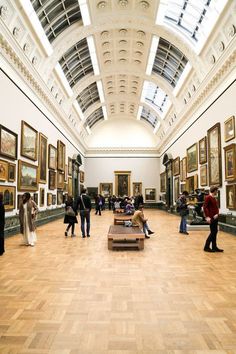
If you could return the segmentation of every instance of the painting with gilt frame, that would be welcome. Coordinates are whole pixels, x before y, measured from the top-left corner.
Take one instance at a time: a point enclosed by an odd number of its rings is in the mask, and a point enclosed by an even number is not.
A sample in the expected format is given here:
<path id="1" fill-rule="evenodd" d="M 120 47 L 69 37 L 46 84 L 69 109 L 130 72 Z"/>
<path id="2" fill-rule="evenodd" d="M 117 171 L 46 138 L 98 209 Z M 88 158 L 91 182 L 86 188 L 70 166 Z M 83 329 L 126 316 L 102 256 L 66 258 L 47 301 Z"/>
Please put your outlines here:
<path id="1" fill-rule="evenodd" d="M 199 164 L 203 164 L 207 162 L 207 138 L 206 137 L 202 138 L 199 142 Z"/>
<path id="2" fill-rule="evenodd" d="M 180 157 L 178 157 L 174 159 L 173 162 L 173 175 L 176 176 L 180 174 Z"/>
<path id="3" fill-rule="evenodd" d="M 34 128 L 24 121 L 22 121 L 21 124 L 21 156 L 25 157 L 31 160 L 36 161 L 38 157 L 37 155 L 38 147 L 38 132 Z"/>
<path id="4" fill-rule="evenodd" d="M 222 178 L 221 145 L 221 128 L 220 123 L 216 123 L 216 124 L 209 129 L 208 129 L 207 133 L 208 151 L 208 166 L 209 182 L 209 186 L 213 185 L 218 186 L 218 187 L 222 185 Z"/>
<path id="5" fill-rule="evenodd" d="M 194 171 L 198 169 L 198 156 L 197 143 L 196 143 L 192 145 L 187 149 L 187 172 L 189 173 Z"/>
<path id="6" fill-rule="evenodd" d="M 18 135 L 4 126 L 2 125 L 0 125 L 0 155 L 7 158 L 14 160 L 18 159 L 17 158 L 18 137 Z"/>

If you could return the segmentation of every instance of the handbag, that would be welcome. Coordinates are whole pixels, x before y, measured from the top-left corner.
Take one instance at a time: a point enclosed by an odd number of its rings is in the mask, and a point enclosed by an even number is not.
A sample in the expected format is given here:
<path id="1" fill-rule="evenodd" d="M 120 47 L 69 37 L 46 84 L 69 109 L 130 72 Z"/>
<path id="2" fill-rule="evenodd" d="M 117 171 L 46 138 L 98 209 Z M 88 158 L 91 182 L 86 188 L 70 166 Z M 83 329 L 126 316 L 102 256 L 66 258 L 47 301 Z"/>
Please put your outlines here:
<path id="1" fill-rule="evenodd" d="M 68 206 L 66 210 L 66 213 L 64 213 L 68 216 L 75 216 L 76 215 L 75 212 L 71 206 Z"/>

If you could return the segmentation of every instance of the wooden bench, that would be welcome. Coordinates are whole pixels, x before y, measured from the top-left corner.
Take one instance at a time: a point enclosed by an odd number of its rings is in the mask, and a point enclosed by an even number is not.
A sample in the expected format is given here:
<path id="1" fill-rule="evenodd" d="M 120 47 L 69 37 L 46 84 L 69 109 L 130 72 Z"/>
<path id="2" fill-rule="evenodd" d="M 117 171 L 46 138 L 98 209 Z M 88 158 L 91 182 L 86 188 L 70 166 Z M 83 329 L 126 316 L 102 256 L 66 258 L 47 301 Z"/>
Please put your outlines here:
<path id="1" fill-rule="evenodd" d="M 121 213 L 119 214 L 115 214 L 114 217 L 114 225 L 124 224 L 124 221 L 131 221 L 133 215 L 126 215 L 124 212 L 123 214 Z"/>
<path id="2" fill-rule="evenodd" d="M 122 208 L 118 208 L 114 210 L 114 213 L 124 213 L 124 209 Z"/>
<path id="3" fill-rule="evenodd" d="M 127 227 L 120 225 L 111 225 L 108 232 L 108 248 L 109 250 L 113 250 L 115 248 L 127 248 L 136 247 L 140 250 L 144 249 L 144 244 L 145 234 L 138 228 L 140 227 Z"/>

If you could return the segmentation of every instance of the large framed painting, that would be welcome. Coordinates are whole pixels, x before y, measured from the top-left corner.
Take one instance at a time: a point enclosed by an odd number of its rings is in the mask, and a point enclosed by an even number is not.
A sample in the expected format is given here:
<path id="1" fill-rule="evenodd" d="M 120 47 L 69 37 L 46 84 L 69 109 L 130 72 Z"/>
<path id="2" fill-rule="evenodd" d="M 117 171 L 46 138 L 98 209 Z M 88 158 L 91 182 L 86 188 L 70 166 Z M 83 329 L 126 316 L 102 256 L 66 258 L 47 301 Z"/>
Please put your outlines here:
<path id="1" fill-rule="evenodd" d="M 154 188 L 146 188 L 145 191 L 145 202 L 156 202 L 156 189 Z"/>
<path id="2" fill-rule="evenodd" d="M 217 123 L 207 131 L 208 151 L 208 160 L 209 186 L 215 185 L 217 186 L 221 186 L 222 184 L 222 176 L 221 155 L 221 138 L 220 123 Z"/>
<path id="3" fill-rule="evenodd" d="M 197 143 L 195 143 L 187 149 L 187 172 L 189 173 L 194 171 L 198 169 L 198 156 Z"/>
<path id="4" fill-rule="evenodd" d="M 16 160 L 17 158 L 17 147 L 18 135 L 2 125 L 0 125 L 0 155 L 6 157 L 10 159 Z"/>
<path id="5" fill-rule="evenodd" d="M 65 145 L 62 141 L 58 140 L 57 143 L 57 168 L 59 171 L 63 171 L 64 173 L 65 167 Z"/>
<path id="6" fill-rule="evenodd" d="M 236 144 L 230 144 L 224 148 L 225 158 L 225 180 L 231 182 L 236 180 Z"/>
<path id="7" fill-rule="evenodd" d="M 49 174 L 48 185 L 49 190 L 53 190 L 57 188 L 56 181 L 56 172 L 52 170 L 49 170 Z"/>
<path id="8" fill-rule="evenodd" d="M 201 165 L 200 168 L 200 185 L 203 186 L 207 186 L 207 165 Z"/>
<path id="9" fill-rule="evenodd" d="M 196 189 L 198 188 L 198 176 L 197 174 L 193 175 L 195 176 L 187 177 L 186 182 L 186 190 L 187 190 L 189 194 L 194 194 Z"/>
<path id="10" fill-rule="evenodd" d="M 4 182 L 8 180 L 8 162 L 3 160 L 0 160 L 0 181 L 3 181 Z"/>
<path id="11" fill-rule="evenodd" d="M 45 188 L 40 188 L 39 198 L 40 204 L 39 203 L 40 207 L 44 207 L 45 201 Z"/>
<path id="12" fill-rule="evenodd" d="M 174 159 L 173 162 L 173 175 L 176 176 L 180 174 L 180 157 L 178 157 Z"/>
<path id="13" fill-rule="evenodd" d="M 224 123 L 224 138 L 225 142 L 227 142 L 235 138 L 235 118 L 236 117 L 232 116 L 231 117 L 227 119 Z"/>
<path id="14" fill-rule="evenodd" d="M 87 190 L 88 195 L 89 195 L 92 200 L 95 200 L 95 198 L 98 193 L 98 187 L 88 187 Z"/>
<path id="15" fill-rule="evenodd" d="M 63 204 L 63 191 L 57 191 L 57 205 L 59 205 Z"/>
<path id="16" fill-rule="evenodd" d="M 175 203 L 176 201 L 179 197 L 180 191 L 180 184 L 179 177 L 176 177 L 174 180 L 174 199 Z"/>
<path id="17" fill-rule="evenodd" d="M 114 171 L 115 175 L 115 192 L 116 196 L 124 197 L 125 196 L 130 196 L 130 181 L 131 171 Z"/>
<path id="18" fill-rule="evenodd" d="M 21 160 L 19 160 L 18 165 L 18 190 L 21 191 L 34 191 L 38 190 L 38 167 Z"/>
<path id="19" fill-rule="evenodd" d="M 48 150 L 48 168 L 51 169 L 56 170 L 57 168 L 57 148 L 50 144 L 49 143 Z"/>
<path id="20" fill-rule="evenodd" d="M 84 175 L 84 171 L 80 171 L 79 173 L 80 179 L 80 183 L 84 183 L 84 177 L 85 179 Z"/>
<path id="21" fill-rule="evenodd" d="M 8 181 L 11 182 L 15 182 L 16 178 L 16 164 L 12 163 L 8 163 Z"/>
<path id="22" fill-rule="evenodd" d="M 47 181 L 47 137 L 40 133 L 39 136 L 39 183 L 46 183 Z"/>
<path id="23" fill-rule="evenodd" d="M 72 177 L 68 177 L 68 195 L 71 196 L 73 195 L 73 190 Z"/>
<path id="24" fill-rule="evenodd" d="M 57 173 L 57 188 L 59 189 L 63 189 L 64 187 L 64 173 L 63 173 L 59 171 Z"/>
<path id="25" fill-rule="evenodd" d="M 15 186 L 1 185 L 0 186 L 0 193 L 4 194 L 3 195 L 3 200 L 4 206 L 6 211 L 10 211 L 14 209 L 15 207 L 16 190 Z"/>
<path id="26" fill-rule="evenodd" d="M 226 206 L 227 208 L 232 210 L 236 210 L 236 184 L 231 184 L 233 185 L 226 185 Z"/>
<path id="27" fill-rule="evenodd" d="M 164 172 L 160 174 L 160 192 L 166 192 L 166 172 Z"/>
<path id="28" fill-rule="evenodd" d="M 199 164 L 203 164 L 207 162 L 207 138 L 206 137 L 202 138 L 199 142 Z"/>
<path id="29" fill-rule="evenodd" d="M 23 120 L 21 123 L 21 155 L 25 157 L 34 161 L 38 160 L 37 159 L 38 136 L 38 132 L 32 127 L 27 123 Z"/>
<path id="30" fill-rule="evenodd" d="M 57 198 L 55 194 L 53 194 L 52 197 L 52 205 L 56 205 L 56 198 Z"/>
<path id="31" fill-rule="evenodd" d="M 105 197 L 108 197 L 113 195 L 113 184 L 111 183 L 100 183 L 100 194 Z"/>
<path id="32" fill-rule="evenodd" d="M 71 176 L 72 176 L 72 158 L 68 157 L 68 175 Z"/>
<path id="33" fill-rule="evenodd" d="M 132 188 L 133 194 L 131 195 L 135 196 L 142 195 L 142 182 L 133 182 L 132 187 L 133 185 L 133 190 Z"/>

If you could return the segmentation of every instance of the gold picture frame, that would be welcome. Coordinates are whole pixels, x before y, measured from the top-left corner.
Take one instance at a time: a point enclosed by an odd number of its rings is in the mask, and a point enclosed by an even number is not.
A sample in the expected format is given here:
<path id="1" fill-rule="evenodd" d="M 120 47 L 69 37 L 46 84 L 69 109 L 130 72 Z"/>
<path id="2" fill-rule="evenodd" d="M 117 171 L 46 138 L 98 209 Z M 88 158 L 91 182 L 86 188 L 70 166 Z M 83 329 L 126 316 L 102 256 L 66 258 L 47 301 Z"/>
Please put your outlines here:
<path id="1" fill-rule="evenodd" d="M 0 156 L 1 156 L 14 160 L 18 159 L 17 158 L 18 136 L 18 135 L 4 126 L 2 125 L 0 125 Z"/>
<path id="2" fill-rule="evenodd" d="M 142 182 L 133 182 L 132 184 L 132 188 L 133 194 L 132 194 L 134 197 L 138 195 L 142 195 Z"/>
<path id="3" fill-rule="evenodd" d="M 130 183 L 131 171 L 114 171 L 115 177 L 115 195 L 118 196 L 122 197 L 126 196 L 130 196 Z"/>
<path id="4" fill-rule="evenodd" d="M 59 171 L 63 171 L 64 173 L 65 167 L 65 145 L 62 141 L 58 140 L 57 143 L 57 168 Z"/>
<path id="5" fill-rule="evenodd" d="M 227 119 L 224 123 L 224 138 L 225 142 L 227 142 L 235 138 L 235 118 L 236 117 L 232 116 L 231 117 Z"/>
<path id="6" fill-rule="evenodd" d="M 84 172 L 85 171 L 79 171 L 80 181 L 80 183 L 84 183 L 84 177 L 85 179 Z"/>
<path id="7" fill-rule="evenodd" d="M 199 144 L 195 143 L 194 144 L 190 146 L 187 150 L 187 172 L 190 173 L 198 169 L 198 145 Z"/>
<path id="8" fill-rule="evenodd" d="M 145 188 L 145 202 L 156 202 L 156 189 L 154 188 Z"/>
<path id="9" fill-rule="evenodd" d="M 232 184 L 230 185 L 226 185 L 226 208 L 230 209 L 231 210 L 236 210 L 236 184 Z"/>
<path id="10" fill-rule="evenodd" d="M 21 191 L 37 191 L 38 189 L 38 166 L 34 165 L 31 164 L 21 160 L 19 160 L 18 165 L 18 190 Z"/>
<path id="11" fill-rule="evenodd" d="M 68 195 L 71 196 L 73 195 L 73 188 L 72 177 L 68 177 Z"/>
<path id="12" fill-rule="evenodd" d="M 49 144 L 48 147 L 48 168 L 51 169 L 56 170 L 57 168 L 57 148 L 51 144 Z"/>
<path id="13" fill-rule="evenodd" d="M 196 174 L 192 176 L 186 178 L 186 189 L 190 194 L 194 194 L 196 189 L 198 188 L 198 174 Z"/>
<path id="14" fill-rule="evenodd" d="M 35 161 L 37 160 L 38 138 L 38 134 L 37 130 L 24 121 L 22 121 L 21 124 L 21 156 L 25 157 L 31 160 Z"/>
<path id="15" fill-rule="evenodd" d="M 38 170 L 39 174 L 39 183 L 44 183 L 44 185 L 47 181 L 47 151 L 48 153 L 47 144 L 47 137 L 41 133 L 39 135 L 39 166 Z"/>
<path id="16" fill-rule="evenodd" d="M 63 204 L 63 191 L 57 191 L 57 205 L 59 205 Z"/>
<path id="17" fill-rule="evenodd" d="M 53 190 L 57 188 L 56 172 L 53 170 L 49 170 L 48 186 L 49 191 L 50 190 Z"/>
<path id="18" fill-rule="evenodd" d="M 203 186 L 207 186 L 208 180 L 208 176 L 207 165 L 201 165 L 200 168 L 200 185 Z"/>
<path id="19" fill-rule="evenodd" d="M 63 189 L 64 187 L 64 173 L 59 171 L 57 173 L 57 189 Z"/>
<path id="20" fill-rule="evenodd" d="M 222 184 L 222 175 L 221 154 L 221 132 L 220 123 L 216 123 L 215 125 L 210 128 L 207 132 L 208 152 L 208 168 L 209 182 L 209 186 L 215 185 L 217 186 L 221 186 Z"/>
<path id="21" fill-rule="evenodd" d="M 44 207 L 45 203 L 45 188 L 40 188 L 39 199 L 39 205 L 40 207 Z"/>
<path id="22" fill-rule="evenodd" d="M 51 206 L 52 204 L 52 193 L 47 193 L 47 206 Z"/>
<path id="23" fill-rule="evenodd" d="M 225 147 L 224 146 L 225 162 L 225 180 L 231 182 L 235 181 L 236 179 L 236 144 L 231 144 Z"/>
<path id="24" fill-rule="evenodd" d="M 207 138 L 206 136 L 204 137 L 200 140 L 199 141 L 199 145 L 198 143 L 199 149 L 199 164 L 203 164 L 207 162 Z"/>
<path id="25" fill-rule="evenodd" d="M 178 157 L 174 159 L 173 162 L 173 175 L 175 176 L 180 175 L 180 157 Z"/>
<path id="26" fill-rule="evenodd" d="M 0 181 L 5 182 L 8 180 L 8 162 L 3 160 L 0 160 Z"/>
<path id="27" fill-rule="evenodd" d="M 105 198 L 113 195 L 113 183 L 106 183 L 102 182 L 104 183 L 100 183 L 99 188 L 100 186 L 99 190 L 101 195 L 105 197 Z"/>
<path id="28" fill-rule="evenodd" d="M 15 182 L 16 180 L 16 164 L 12 163 L 8 163 L 8 181 L 11 182 Z"/>
<path id="29" fill-rule="evenodd" d="M 6 211 L 10 211 L 15 209 L 16 190 L 16 187 L 14 186 L 4 185 L 0 185 L 0 193 L 4 194 L 3 195 L 3 199 L 4 207 Z"/>
<path id="30" fill-rule="evenodd" d="M 180 181 L 179 177 L 175 177 L 174 180 L 174 199 L 175 203 L 176 201 L 179 197 L 180 191 Z"/>
<path id="31" fill-rule="evenodd" d="M 72 158 L 68 157 L 68 176 L 72 176 L 73 165 L 72 164 Z"/>

